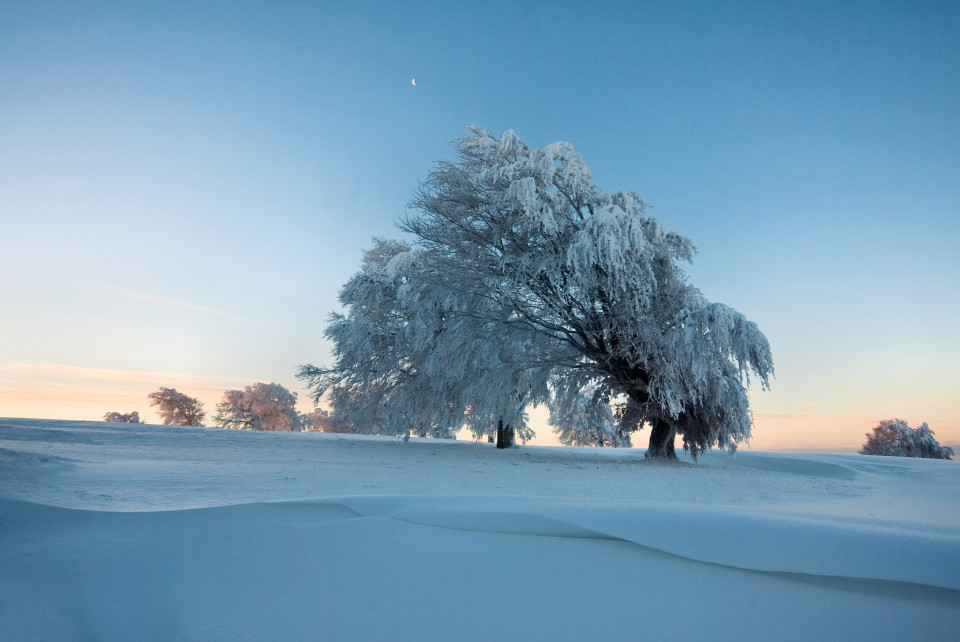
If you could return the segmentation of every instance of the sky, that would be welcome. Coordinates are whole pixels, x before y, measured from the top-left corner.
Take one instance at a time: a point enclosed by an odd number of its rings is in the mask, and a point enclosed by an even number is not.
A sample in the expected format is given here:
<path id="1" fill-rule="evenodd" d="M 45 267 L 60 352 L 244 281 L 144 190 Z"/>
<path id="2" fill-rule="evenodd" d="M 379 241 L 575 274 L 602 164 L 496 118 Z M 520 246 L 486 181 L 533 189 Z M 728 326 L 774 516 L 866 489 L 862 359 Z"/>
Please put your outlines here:
<path id="1" fill-rule="evenodd" d="M 435 162 L 455 158 L 449 143 L 473 123 L 497 135 L 512 129 L 533 147 L 568 140 L 584 158 L 600 189 L 637 191 L 665 227 L 691 238 L 699 252 L 687 273 L 708 298 L 731 305 L 757 323 L 772 345 L 777 376 L 770 391 L 751 390 L 755 450 L 855 449 L 878 420 L 893 417 L 930 425 L 942 444 L 960 445 L 960 257 L 960 4 L 953 2 L 363 2 L 12 2 L 0 3 L 0 416 L 85 419 L 134 410 L 156 422 L 145 395 L 163 385 L 197 397 L 212 411 L 222 392 L 261 381 L 282 383 L 311 405 L 294 375 L 298 365 L 331 363 L 324 322 L 373 237 L 401 237 L 394 224 Z M 539 412 L 539 443 L 553 443 Z"/>

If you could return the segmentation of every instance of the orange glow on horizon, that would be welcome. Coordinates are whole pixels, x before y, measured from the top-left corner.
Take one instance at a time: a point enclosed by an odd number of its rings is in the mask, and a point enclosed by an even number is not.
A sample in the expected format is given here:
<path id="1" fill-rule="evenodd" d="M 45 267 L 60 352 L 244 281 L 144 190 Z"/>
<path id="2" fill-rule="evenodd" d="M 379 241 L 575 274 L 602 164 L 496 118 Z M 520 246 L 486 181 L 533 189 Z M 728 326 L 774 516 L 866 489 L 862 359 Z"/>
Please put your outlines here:
<path id="1" fill-rule="evenodd" d="M 145 421 L 159 423 L 159 418 L 148 403 L 147 394 L 161 386 L 174 388 L 203 402 L 209 419 L 225 390 L 242 388 L 256 381 L 234 377 L 193 375 L 181 373 L 115 370 L 58 364 L 34 364 L 9 362 L 0 365 L 0 416 L 96 421 L 110 411 L 125 412 L 137 411 Z M 740 449 L 763 451 L 835 451 L 856 452 L 864 442 L 865 436 L 880 420 L 890 418 L 883 415 L 755 412 L 754 437 Z M 942 445 L 951 446 L 960 453 L 960 421 L 934 417 L 918 417 L 902 415 L 914 428 L 926 420 Z M 548 422 L 548 411 L 544 406 L 528 409 L 530 424 L 537 434 L 530 444 L 549 446 L 560 445 Z M 279 382 L 298 394 L 298 408 L 306 413 L 312 410 L 312 401 L 303 388 L 289 382 Z M 634 447 L 645 448 L 648 437 L 647 430 L 633 435 Z M 470 439 L 464 431 L 459 438 Z"/>
<path id="2" fill-rule="evenodd" d="M 165 372 L 125 371 L 57 364 L 33 364 L 11 362 L 0 365 L 0 416 L 93 421 L 101 420 L 104 414 L 111 411 L 124 412 L 137 411 L 146 422 L 161 423 L 146 396 L 161 386 L 172 388 L 200 400 L 209 418 L 225 390 L 240 389 L 256 381 L 234 377 L 195 375 Z M 298 404 L 301 410 L 309 411 L 310 401 L 304 390 L 298 387 L 285 386 L 298 394 Z"/>

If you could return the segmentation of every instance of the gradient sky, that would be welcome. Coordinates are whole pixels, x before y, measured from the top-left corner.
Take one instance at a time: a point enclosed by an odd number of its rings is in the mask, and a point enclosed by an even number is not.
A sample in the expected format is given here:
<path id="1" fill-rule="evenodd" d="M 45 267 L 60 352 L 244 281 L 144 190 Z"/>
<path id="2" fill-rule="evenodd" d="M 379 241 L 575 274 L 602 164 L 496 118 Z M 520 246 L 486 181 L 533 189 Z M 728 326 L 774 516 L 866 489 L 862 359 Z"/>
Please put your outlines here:
<path id="1" fill-rule="evenodd" d="M 772 391 L 754 393 L 755 449 L 857 448 L 876 421 L 893 416 L 929 424 L 943 444 L 960 445 L 960 257 L 960 2 L 416 2 L 3 2 L 0 16 L 0 415 L 98 420 L 106 411 L 136 411 L 156 421 L 144 395 L 162 385 L 202 398 L 211 412 L 222 391 L 265 380 L 299 390 L 294 371 L 301 364 L 330 362 L 323 322 L 373 236 L 400 236 L 393 226 L 434 161 L 453 158 L 449 142 L 475 123 L 497 135 L 512 128 L 533 147 L 568 140 L 583 155 L 601 189 L 638 191 L 666 227 L 690 237 L 700 249 L 690 279 L 710 298 L 731 305 L 758 323 L 772 344 L 777 374 Z"/>

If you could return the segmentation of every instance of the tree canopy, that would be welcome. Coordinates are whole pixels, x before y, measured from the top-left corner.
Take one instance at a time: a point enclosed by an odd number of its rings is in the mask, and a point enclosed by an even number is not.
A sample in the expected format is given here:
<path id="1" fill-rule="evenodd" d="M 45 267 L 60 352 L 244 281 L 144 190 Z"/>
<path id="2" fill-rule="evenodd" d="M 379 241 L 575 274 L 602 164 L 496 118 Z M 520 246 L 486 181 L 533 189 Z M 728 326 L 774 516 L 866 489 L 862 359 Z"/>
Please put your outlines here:
<path id="1" fill-rule="evenodd" d="M 652 426 L 648 456 L 672 457 L 675 434 L 695 456 L 709 447 L 734 448 L 750 435 L 752 421 L 746 391 L 752 373 L 766 389 L 774 369 L 769 344 L 756 325 L 728 306 L 709 302 L 688 280 L 680 265 L 693 259 L 694 247 L 688 239 L 663 229 L 636 193 L 599 191 L 582 159 L 567 142 L 533 150 L 511 131 L 497 138 L 475 127 L 454 143 L 458 162 L 440 162 L 421 185 L 400 228 L 416 237 L 415 244 L 378 240 L 365 255 L 361 269 L 340 292 L 347 314 L 333 316 L 325 334 L 333 341 L 336 362 L 330 369 L 304 365 L 299 373 L 318 399 L 329 393 L 335 414 L 349 423 L 395 434 L 409 432 L 442 436 L 466 425 L 479 436 L 498 424 L 526 430 L 525 407 L 547 402 L 560 418 L 573 406 L 570 397 L 589 387 L 599 403 L 622 399 L 619 430 L 625 434 L 643 425 Z"/>

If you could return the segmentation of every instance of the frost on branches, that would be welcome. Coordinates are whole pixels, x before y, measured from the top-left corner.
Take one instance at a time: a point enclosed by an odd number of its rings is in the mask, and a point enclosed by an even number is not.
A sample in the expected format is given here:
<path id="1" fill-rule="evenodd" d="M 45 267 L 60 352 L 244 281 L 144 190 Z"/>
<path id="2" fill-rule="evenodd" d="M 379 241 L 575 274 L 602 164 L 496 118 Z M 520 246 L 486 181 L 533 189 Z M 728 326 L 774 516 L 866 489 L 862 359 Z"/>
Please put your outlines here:
<path id="1" fill-rule="evenodd" d="M 279 431 L 300 431 L 302 427 L 302 418 L 295 408 L 296 400 L 296 393 L 292 393 L 283 386 L 275 383 L 257 383 L 252 386 L 248 386 L 243 390 L 229 390 L 224 393 L 218 406 L 214 421 L 220 427 L 244 430 Z"/>
<path id="2" fill-rule="evenodd" d="M 197 399 L 190 397 L 171 388 L 160 387 L 157 391 L 148 394 L 149 404 L 157 407 L 157 411 L 164 425 L 187 426 L 201 426 L 205 415 L 202 402 Z"/>
<path id="3" fill-rule="evenodd" d="M 916 429 L 912 429 L 903 419 L 882 420 L 870 433 L 866 433 L 867 441 L 859 452 L 864 455 L 898 456 L 943 459 L 951 459 L 954 453 L 951 447 L 941 447 L 934 436 L 934 432 L 924 423 Z"/>
<path id="4" fill-rule="evenodd" d="M 558 422 L 576 432 L 579 396 L 593 396 L 581 409 L 602 425 L 611 415 L 609 400 L 621 400 L 617 431 L 623 434 L 646 424 L 652 428 L 648 457 L 676 457 L 672 446 L 677 435 L 695 456 L 713 445 L 732 449 L 749 437 L 752 423 L 746 391 L 752 373 L 765 390 L 774 371 L 769 344 L 756 325 L 726 306 L 708 301 L 690 284 L 679 264 L 691 261 L 695 249 L 689 240 L 668 231 L 646 213 L 647 205 L 631 192 L 600 192 L 582 159 L 566 142 L 531 150 L 511 131 L 497 139 L 477 128 L 455 142 L 458 162 L 440 162 L 420 188 L 400 228 L 416 237 L 415 245 L 380 240 L 366 253 L 361 270 L 340 292 L 347 315 L 334 315 L 327 330 L 337 362 L 330 368 L 304 366 L 299 373 L 318 399 L 329 394 L 335 415 L 348 424 L 386 433 L 446 436 L 466 425 L 479 437 L 501 427 L 526 431 L 525 407 L 547 402 Z M 613 435 L 604 424 L 594 430 Z"/>
<path id="5" fill-rule="evenodd" d="M 565 394 L 558 394 L 550 407 L 550 422 L 561 443 L 574 446 L 596 446 L 631 447 L 630 433 L 616 419 L 612 410 L 608 393 L 591 383 L 575 391 L 564 391 Z M 567 382 L 558 382 L 559 387 Z"/>

